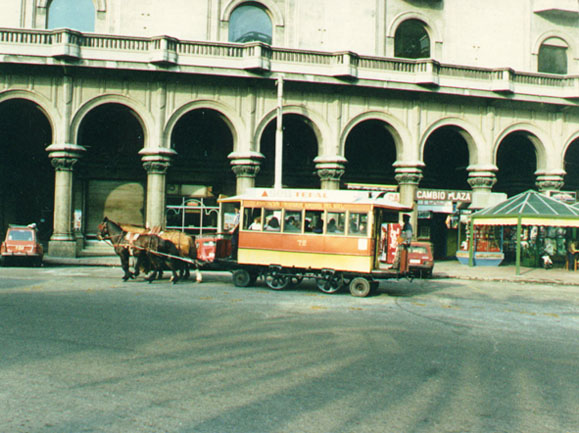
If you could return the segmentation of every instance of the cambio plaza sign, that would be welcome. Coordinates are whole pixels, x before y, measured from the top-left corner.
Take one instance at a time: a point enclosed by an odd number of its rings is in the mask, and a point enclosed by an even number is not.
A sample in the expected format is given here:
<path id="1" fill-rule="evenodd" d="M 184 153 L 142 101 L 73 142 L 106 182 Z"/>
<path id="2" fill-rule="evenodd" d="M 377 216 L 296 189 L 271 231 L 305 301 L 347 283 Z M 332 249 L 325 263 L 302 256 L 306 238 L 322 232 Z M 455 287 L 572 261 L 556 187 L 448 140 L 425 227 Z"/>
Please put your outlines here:
<path id="1" fill-rule="evenodd" d="M 439 201 L 454 202 L 472 202 L 472 191 L 452 190 L 445 190 L 423 189 L 418 189 L 416 195 L 416 199 L 420 201 L 434 201 L 441 202 Z"/>

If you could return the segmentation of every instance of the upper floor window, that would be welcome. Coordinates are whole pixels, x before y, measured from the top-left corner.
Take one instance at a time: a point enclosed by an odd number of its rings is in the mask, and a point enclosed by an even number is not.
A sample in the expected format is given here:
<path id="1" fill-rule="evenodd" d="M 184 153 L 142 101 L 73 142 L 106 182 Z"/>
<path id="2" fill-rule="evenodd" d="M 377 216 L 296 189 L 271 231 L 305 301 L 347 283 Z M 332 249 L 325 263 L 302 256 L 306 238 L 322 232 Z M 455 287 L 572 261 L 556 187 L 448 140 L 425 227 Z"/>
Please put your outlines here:
<path id="1" fill-rule="evenodd" d="M 245 4 L 236 8 L 231 14 L 229 22 L 229 41 L 242 43 L 254 41 L 260 41 L 268 44 L 272 44 L 272 22 L 267 12 L 262 7 L 252 4 Z"/>
<path id="2" fill-rule="evenodd" d="M 50 4 L 48 12 L 48 23 L 47 27 L 50 29 L 61 28 L 68 28 L 84 32 L 94 32 L 95 22 L 95 8 L 92 0 L 53 0 Z"/>
<path id="3" fill-rule="evenodd" d="M 395 33 L 394 53 L 395 57 L 408 58 L 413 59 L 426 58 L 430 58 L 430 38 L 426 30 L 423 22 L 414 19 L 410 19 L 400 24 Z"/>
<path id="4" fill-rule="evenodd" d="M 568 46 L 565 41 L 558 38 L 550 38 L 544 41 L 539 50 L 538 57 L 538 72 L 557 74 L 567 74 L 567 54 Z"/>

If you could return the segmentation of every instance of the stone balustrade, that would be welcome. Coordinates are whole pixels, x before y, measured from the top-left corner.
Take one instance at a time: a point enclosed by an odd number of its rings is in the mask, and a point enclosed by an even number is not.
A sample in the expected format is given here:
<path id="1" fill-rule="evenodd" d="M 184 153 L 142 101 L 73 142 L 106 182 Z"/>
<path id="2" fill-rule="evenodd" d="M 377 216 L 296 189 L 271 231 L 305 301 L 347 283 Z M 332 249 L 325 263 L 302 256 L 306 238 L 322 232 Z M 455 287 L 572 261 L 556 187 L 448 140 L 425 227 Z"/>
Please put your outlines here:
<path id="1" fill-rule="evenodd" d="M 76 63 L 92 67 L 150 70 L 156 68 L 163 70 L 177 69 L 181 72 L 219 74 L 230 76 L 253 76 L 265 73 L 284 73 L 288 80 L 311 80 L 314 75 L 317 81 L 330 83 L 353 82 L 366 86 L 408 90 L 417 85 L 423 91 L 434 90 L 441 93 L 501 98 L 568 105 L 575 105 L 579 99 L 579 76 L 532 73 L 515 71 L 509 68 L 486 68 L 443 64 L 431 59 L 415 60 L 365 56 L 350 52 L 322 52 L 274 47 L 258 42 L 244 44 L 179 40 L 165 35 L 151 38 L 83 33 L 67 29 L 49 30 L 35 30 L 0 28 L 0 63 L 43 64 Z"/>

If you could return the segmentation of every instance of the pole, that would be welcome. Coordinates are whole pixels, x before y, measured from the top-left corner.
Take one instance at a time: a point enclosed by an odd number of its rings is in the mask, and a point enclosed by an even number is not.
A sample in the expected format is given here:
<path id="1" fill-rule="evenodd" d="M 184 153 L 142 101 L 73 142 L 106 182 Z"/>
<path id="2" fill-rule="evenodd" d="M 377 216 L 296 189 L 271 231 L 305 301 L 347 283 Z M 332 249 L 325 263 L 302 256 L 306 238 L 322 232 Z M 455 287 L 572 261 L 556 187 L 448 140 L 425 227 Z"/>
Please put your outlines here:
<path id="1" fill-rule="evenodd" d="M 521 239 L 522 231 L 521 222 L 521 218 L 520 216 L 518 217 L 516 235 L 517 236 L 516 247 L 516 275 L 520 275 L 521 253 Z"/>
<path id="2" fill-rule="evenodd" d="M 282 175 L 283 153 L 283 77 L 281 74 L 278 78 L 276 83 L 277 87 L 277 117 L 275 141 L 275 169 L 274 188 L 282 190 Z"/>

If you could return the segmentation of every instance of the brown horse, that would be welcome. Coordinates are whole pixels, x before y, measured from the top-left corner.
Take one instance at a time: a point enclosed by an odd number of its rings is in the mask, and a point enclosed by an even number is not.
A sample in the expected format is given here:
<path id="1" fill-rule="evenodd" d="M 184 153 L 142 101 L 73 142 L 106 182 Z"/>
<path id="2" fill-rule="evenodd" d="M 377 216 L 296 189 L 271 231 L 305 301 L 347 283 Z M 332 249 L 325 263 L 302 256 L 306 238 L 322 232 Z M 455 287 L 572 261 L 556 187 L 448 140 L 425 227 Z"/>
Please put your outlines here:
<path id="1" fill-rule="evenodd" d="M 123 280 L 125 281 L 138 275 L 142 265 L 145 271 L 154 266 L 145 255 L 141 255 L 141 259 L 135 266 L 135 273 L 130 272 L 129 265 L 130 254 L 136 250 L 131 251 L 131 246 L 140 236 L 153 234 L 148 229 L 141 227 L 117 223 L 105 217 L 103 221 L 98 227 L 98 238 L 102 240 L 107 240 L 111 242 L 114 248 L 115 252 L 121 259 L 121 265 L 124 272 Z M 158 232 L 160 238 L 173 243 L 177 250 L 176 256 L 180 256 L 186 259 L 182 268 L 183 278 L 189 278 L 189 266 L 193 265 L 196 275 L 197 282 L 201 282 L 202 278 L 199 269 L 197 258 L 197 249 L 194 240 L 178 230 Z M 161 271 L 155 273 L 156 277 L 160 277 Z"/>
<path id="2" fill-rule="evenodd" d="M 151 267 L 152 272 L 146 279 L 150 283 L 156 279 L 160 279 L 164 269 L 167 268 L 172 272 L 171 282 L 175 283 L 180 279 L 185 263 L 179 259 L 179 251 L 175 245 L 170 241 L 166 240 L 155 234 L 140 234 L 131 244 L 130 249 L 133 255 L 136 259 L 134 276 L 138 275 L 138 271 L 143 267 Z M 180 274 L 176 273 L 180 270 Z"/>
<path id="3" fill-rule="evenodd" d="M 103 240 L 111 242 L 114 248 L 115 253 L 120 257 L 122 269 L 124 273 L 122 280 L 126 281 L 130 278 L 134 278 L 134 274 L 130 271 L 129 267 L 130 249 L 129 251 L 130 242 L 128 238 L 128 232 L 124 231 L 119 225 L 111 221 L 106 216 L 102 222 L 98 227 L 97 236 L 99 240 Z"/>
<path id="4" fill-rule="evenodd" d="M 118 224 L 122 229 L 128 233 L 135 234 L 155 234 L 165 240 L 172 242 L 177 247 L 180 256 L 190 260 L 185 261 L 186 265 L 183 270 L 183 278 L 189 278 L 190 274 L 190 264 L 194 263 L 197 281 L 201 282 L 202 277 L 198 269 L 197 256 L 197 248 L 193 237 L 189 236 L 182 232 L 177 230 L 162 230 L 154 228 L 150 230 L 143 227 L 125 224 Z"/>

